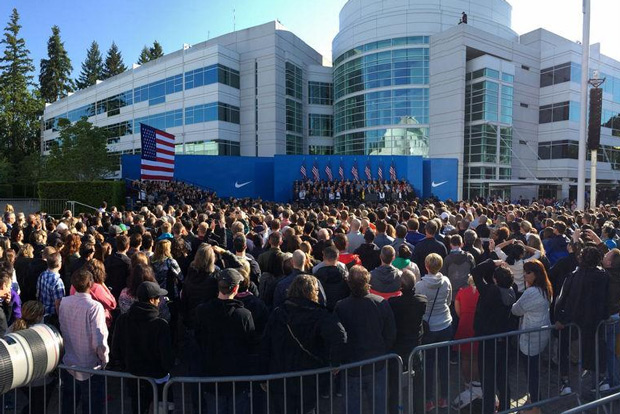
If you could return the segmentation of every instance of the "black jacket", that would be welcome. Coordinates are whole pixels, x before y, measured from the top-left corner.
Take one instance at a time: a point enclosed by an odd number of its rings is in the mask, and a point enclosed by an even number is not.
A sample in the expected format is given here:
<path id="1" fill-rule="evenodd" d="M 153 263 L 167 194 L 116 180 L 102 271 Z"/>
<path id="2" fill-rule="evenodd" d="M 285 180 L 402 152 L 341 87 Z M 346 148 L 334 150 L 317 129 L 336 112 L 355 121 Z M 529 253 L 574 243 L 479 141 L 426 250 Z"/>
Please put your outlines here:
<path id="1" fill-rule="evenodd" d="M 412 259 L 416 264 L 420 270 L 422 275 L 426 274 L 425 260 L 428 255 L 432 253 L 436 253 L 440 255 L 442 259 L 446 257 L 448 252 L 444 244 L 434 238 L 425 238 L 425 239 L 416 244 L 414 251 L 412 255 Z"/>
<path id="2" fill-rule="evenodd" d="M 198 306 L 203 303 L 217 298 L 218 292 L 218 282 L 214 273 L 209 273 L 198 270 L 190 265 L 187 275 L 184 280 L 183 288 L 180 296 L 181 310 L 185 326 L 191 329 L 195 328 L 194 327 L 195 311 Z"/>
<path id="3" fill-rule="evenodd" d="M 501 288 L 492 282 L 495 265 L 493 261 L 489 259 L 476 266 L 472 271 L 472 275 L 476 286 L 479 292 L 479 297 L 474 318 L 474 329 L 476 336 L 491 335 L 511 331 L 514 326 L 511 312 L 512 306 L 516 301 L 516 291 L 512 288 Z"/>
<path id="4" fill-rule="evenodd" d="M 21 291 L 20 296 L 22 300 L 22 304 L 30 300 L 37 300 L 36 292 L 38 279 L 41 273 L 47 269 L 47 262 L 40 258 L 35 258 L 30 263 L 27 271 L 23 281 L 19 281 Z"/>
<path id="5" fill-rule="evenodd" d="M 373 270 L 381 265 L 380 256 L 380 250 L 376 244 L 372 243 L 364 243 L 353 252 L 359 256 L 363 266 L 369 271 Z"/>
<path id="6" fill-rule="evenodd" d="M 163 378 L 170 372 L 174 363 L 174 355 L 172 347 L 170 328 L 165 320 L 159 317 L 159 311 L 157 307 L 149 303 L 135 302 L 127 313 L 121 315 L 117 320 L 114 332 L 112 348 L 112 360 L 120 363 L 121 369 L 134 375 L 158 378 Z"/>
<path id="7" fill-rule="evenodd" d="M 339 266 L 323 266 L 315 274 L 315 276 L 320 282 L 324 289 L 326 297 L 326 306 L 328 310 L 332 311 L 338 301 L 349 296 L 350 290 L 346 282 L 347 272 Z"/>
<path id="8" fill-rule="evenodd" d="M 393 348 L 396 353 L 402 357 L 405 363 L 409 356 L 410 352 L 421 343 L 422 333 L 422 320 L 425 313 L 427 303 L 427 299 L 425 295 L 415 294 L 415 290 L 403 291 L 402 296 L 393 297 L 389 298 L 388 302 L 394 315 L 396 330 L 396 339 Z"/>
<path id="9" fill-rule="evenodd" d="M 269 309 L 265 303 L 254 294 L 251 292 L 244 292 L 238 294 L 235 298 L 243 303 L 244 307 L 251 312 L 254 323 L 256 334 L 258 337 L 262 337 L 269 317 Z"/>
<path id="10" fill-rule="evenodd" d="M 131 261 L 127 255 L 121 253 L 115 252 L 105 260 L 106 280 L 106 284 L 117 301 L 121 292 L 127 285 L 127 280 L 130 273 Z"/>
<path id="11" fill-rule="evenodd" d="M 347 336 L 343 327 L 336 317 L 318 304 L 304 298 L 289 298 L 279 307 L 273 311 L 268 321 L 261 347 L 261 373 L 281 373 L 339 365 L 343 357 L 343 349 Z"/>
<path id="12" fill-rule="evenodd" d="M 575 323 L 583 329 L 587 328 L 591 329 L 595 329 L 599 322 L 609 317 L 608 302 L 609 274 L 601 268 L 586 268 L 580 266 L 571 274 L 565 280 L 559 296 L 556 301 L 555 308 L 555 319 L 565 325 L 569 323 Z"/>
<path id="13" fill-rule="evenodd" d="M 196 339 L 201 349 L 202 365 L 202 373 L 211 376 L 222 376 L 249 375 L 253 374 L 250 363 L 250 357 L 257 345 L 257 338 L 254 323 L 251 312 L 245 308 L 242 302 L 234 299 L 228 300 L 215 299 L 200 305 L 196 308 L 196 317 L 195 321 Z"/>
<path id="14" fill-rule="evenodd" d="M 396 329 L 394 316 L 388 302 L 379 296 L 372 294 L 368 294 L 363 297 L 355 297 L 351 296 L 338 302 L 334 310 L 347 332 L 348 337 L 346 362 L 354 362 L 376 357 L 387 354 L 392 348 L 396 337 Z"/>

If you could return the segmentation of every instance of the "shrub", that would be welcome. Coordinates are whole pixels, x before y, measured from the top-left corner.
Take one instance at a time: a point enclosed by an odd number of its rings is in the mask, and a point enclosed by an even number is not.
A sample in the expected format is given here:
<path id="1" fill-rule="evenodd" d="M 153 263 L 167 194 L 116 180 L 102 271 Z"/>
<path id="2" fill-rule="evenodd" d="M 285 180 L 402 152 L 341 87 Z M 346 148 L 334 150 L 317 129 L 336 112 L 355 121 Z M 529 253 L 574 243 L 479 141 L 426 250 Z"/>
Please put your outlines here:
<path id="1" fill-rule="evenodd" d="M 92 181 L 88 182 L 78 181 L 43 181 L 38 183 L 38 191 L 40 199 L 64 199 L 79 202 L 94 207 L 98 208 L 104 200 L 110 206 L 115 206 L 119 207 L 124 204 L 125 198 L 125 185 L 123 181 Z M 76 205 L 76 209 L 75 213 L 82 212 L 92 212 L 91 209 L 81 207 Z"/>

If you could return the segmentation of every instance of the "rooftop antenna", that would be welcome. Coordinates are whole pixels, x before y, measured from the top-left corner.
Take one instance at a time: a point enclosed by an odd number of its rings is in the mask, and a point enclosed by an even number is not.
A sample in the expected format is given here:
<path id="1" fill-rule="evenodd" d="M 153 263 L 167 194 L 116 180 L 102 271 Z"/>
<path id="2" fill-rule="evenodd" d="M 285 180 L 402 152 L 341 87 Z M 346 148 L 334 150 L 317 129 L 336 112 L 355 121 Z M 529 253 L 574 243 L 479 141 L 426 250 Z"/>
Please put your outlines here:
<path id="1" fill-rule="evenodd" d="M 233 9 L 233 32 L 236 31 L 236 9 Z"/>

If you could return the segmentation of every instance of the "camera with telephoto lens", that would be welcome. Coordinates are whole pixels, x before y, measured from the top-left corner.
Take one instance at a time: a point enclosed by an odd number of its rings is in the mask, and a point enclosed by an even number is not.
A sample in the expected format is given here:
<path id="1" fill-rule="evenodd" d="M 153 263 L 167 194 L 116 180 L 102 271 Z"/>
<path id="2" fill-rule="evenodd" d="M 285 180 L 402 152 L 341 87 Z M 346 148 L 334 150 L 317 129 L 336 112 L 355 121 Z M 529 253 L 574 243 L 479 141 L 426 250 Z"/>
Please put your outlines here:
<path id="1" fill-rule="evenodd" d="M 63 349 L 63 340 L 58 330 L 50 325 L 42 324 L 36 324 L 29 328 L 8 334 L 4 338 L 0 338 L 0 395 L 44 377 L 55 369 L 60 362 Z"/>

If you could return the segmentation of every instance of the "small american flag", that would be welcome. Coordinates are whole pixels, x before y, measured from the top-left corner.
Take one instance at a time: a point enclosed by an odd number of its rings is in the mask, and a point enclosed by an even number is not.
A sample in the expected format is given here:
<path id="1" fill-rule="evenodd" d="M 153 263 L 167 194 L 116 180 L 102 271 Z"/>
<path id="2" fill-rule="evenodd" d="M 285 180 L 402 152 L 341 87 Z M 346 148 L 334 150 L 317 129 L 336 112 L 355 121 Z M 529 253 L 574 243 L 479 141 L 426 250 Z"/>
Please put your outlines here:
<path id="1" fill-rule="evenodd" d="M 371 176 L 371 171 L 370 162 L 368 159 L 366 165 L 365 169 L 365 173 L 368 180 L 371 180 L 372 174 Z"/>
<path id="2" fill-rule="evenodd" d="M 354 161 L 354 163 L 351 169 L 351 173 L 352 173 L 354 179 L 358 181 L 359 181 L 358 171 L 357 162 L 358 161 Z"/>
<path id="3" fill-rule="evenodd" d="M 304 179 L 305 181 L 307 178 L 307 173 L 305 165 L 305 163 L 302 163 L 301 167 L 300 165 L 300 172 L 302 176 Z"/>
<path id="4" fill-rule="evenodd" d="M 394 161 L 392 161 L 389 169 L 390 177 L 390 178 L 392 181 L 396 181 L 397 180 L 396 169 L 394 163 Z"/>
<path id="5" fill-rule="evenodd" d="M 319 173 L 319 171 L 316 160 L 315 159 L 312 169 L 312 173 L 316 182 L 318 182 L 320 178 Z"/>
<path id="6" fill-rule="evenodd" d="M 171 181 L 174 175 L 175 157 L 175 136 L 141 123 L 141 180 L 152 180 Z"/>
<path id="7" fill-rule="evenodd" d="M 330 162 L 328 162 L 325 168 L 325 172 L 327 176 L 329 181 L 332 181 L 333 179 L 332 171 L 331 167 Z"/>
<path id="8" fill-rule="evenodd" d="M 382 164 L 379 164 L 378 168 L 378 172 L 377 172 L 379 180 L 383 181 L 383 168 Z"/>
<path id="9" fill-rule="evenodd" d="M 344 168 L 342 159 L 341 158 L 339 169 L 339 175 L 342 181 L 344 181 Z"/>

